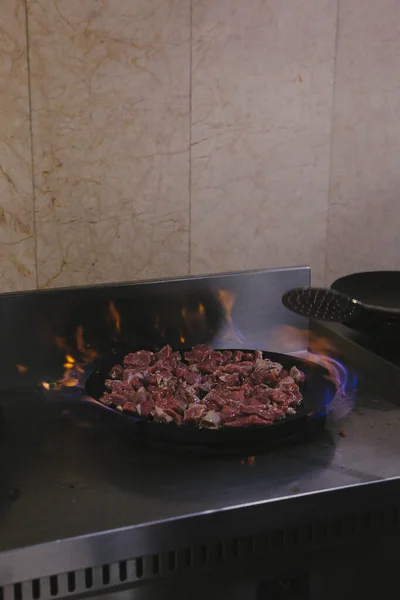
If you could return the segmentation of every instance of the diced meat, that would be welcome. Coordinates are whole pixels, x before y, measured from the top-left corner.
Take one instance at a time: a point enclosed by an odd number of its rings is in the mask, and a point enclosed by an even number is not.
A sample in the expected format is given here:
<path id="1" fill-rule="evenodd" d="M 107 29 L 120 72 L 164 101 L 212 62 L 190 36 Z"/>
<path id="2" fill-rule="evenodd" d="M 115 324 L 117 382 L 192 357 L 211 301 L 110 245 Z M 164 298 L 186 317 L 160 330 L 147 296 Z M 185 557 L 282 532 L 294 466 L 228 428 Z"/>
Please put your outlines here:
<path id="1" fill-rule="evenodd" d="M 160 387 L 169 387 L 169 385 L 172 381 L 174 383 L 173 388 L 176 387 L 175 383 L 176 383 L 175 379 L 173 375 L 170 371 L 164 370 L 160 370 L 155 372 L 149 373 L 147 380 L 150 385 Z"/>
<path id="2" fill-rule="evenodd" d="M 186 423 L 194 423 L 199 424 L 204 415 L 206 414 L 207 410 L 205 406 L 201 404 L 190 404 L 186 410 L 185 410 L 183 422 Z"/>
<path id="3" fill-rule="evenodd" d="M 210 356 L 212 349 L 208 345 L 202 344 L 204 345 L 198 345 L 193 348 L 192 351 L 186 352 L 185 351 L 184 356 L 185 360 L 189 362 L 189 364 L 201 362 Z"/>
<path id="4" fill-rule="evenodd" d="M 125 381 L 115 380 L 105 380 L 105 386 L 113 393 L 119 394 L 128 400 L 134 399 L 136 395 L 136 391 L 129 383 Z"/>
<path id="5" fill-rule="evenodd" d="M 232 352 L 228 350 L 225 350 L 221 352 L 222 358 L 222 363 L 225 364 L 231 361 L 232 359 Z"/>
<path id="6" fill-rule="evenodd" d="M 108 406 L 112 405 L 117 407 L 122 406 L 127 403 L 127 399 L 123 394 L 119 394 L 115 392 L 114 392 L 110 394 L 104 394 L 100 400 L 101 400 L 101 402 Z"/>
<path id="7" fill-rule="evenodd" d="M 137 414 L 137 412 L 136 405 L 132 403 L 128 402 L 122 406 L 123 411 L 126 412 L 133 414 Z"/>
<path id="8" fill-rule="evenodd" d="M 196 365 L 199 371 L 203 373 L 214 373 L 219 365 L 215 359 L 211 358 L 212 359 L 206 359 L 200 362 Z"/>
<path id="9" fill-rule="evenodd" d="M 125 369 L 123 372 L 123 377 L 122 375 L 123 380 L 128 382 L 131 386 L 137 389 L 138 389 L 143 386 L 144 377 L 144 373 L 136 371 L 135 369 Z"/>
<path id="10" fill-rule="evenodd" d="M 242 360 L 243 352 L 239 350 L 236 350 L 233 355 L 233 362 L 235 362 L 236 363 L 241 361 Z"/>
<path id="11" fill-rule="evenodd" d="M 168 397 L 160 398 L 155 401 L 156 405 L 164 409 L 165 410 L 169 408 L 175 412 L 179 414 L 183 414 L 185 410 L 186 406 L 185 402 L 175 397 L 172 396 Z"/>
<path id="12" fill-rule="evenodd" d="M 137 352 L 126 355 L 123 362 L 125 367 L 139 371 L 139 370 L 143 370 L 148 368 L 154 356 L 154 353 L 144 350 L 142 350 Z"/>
<path id="13" fill-rule="evenodd" d="M 290 375 L 294 380 L 297 383 L 303 383 L 305 380 L 305 374 L 301 371 L 295 366 L 293 366 L 290 371 Z"/>
<path id="14" fill-rule="evenodd" d="M 163 409 L 157 406 L 156 405 L 154 412 L 154 420 L 160 422 L 169 423 L 173 420 L 172 416 L 167 414 Z"/>
<path id="15" fill-rule="evenodd" d="M 155 409 L 155 405 L 152 399 L 147 399 L 137 404 L 136 408 L 139 415 L 143 417 L 148 417 L 152 414 Z"/>
<path id="16" fill-rule="evenodd" d="M 172 356 L 172 348 L 168 345 L 166 345 L 158 352 L 154 355 L 155 360 L 157 361 L 164 360 Z"/>
<path id="17" fill-rule="evenodd" d="M 280 388 L 294 388 L 292 387 L 298 388 L 298 387 L 294 379 L 290 376 L 286 376 L 286 377 L 280 379 L 278 386 Z"/>
<path id="18" fill-rule="evenodd" d="M 231 351 L 218 351 L 205 344 L 196 346 L 189 352 L 185 352 L 184 357 L 178 352 L 172 352 L 171 346 L 166 346 L 155 354 L 146 350 L 130 353 L 124 358 L 123 366 L 115 364 L 105 382 L 106 393 L 99 399 L 102 403 L 123 412 L 164 423 L 189 424 L 204 428 L 217 429 L 221 427 L 250 427 L 267 426 L 278 420 L 294 414 L 302 401 L 302 394 L 298 386 L 305 381 L 305 374 L 296 367 L 292 367 L 289 373 L 283 366 L 264 357 L 262 351 L 246 352 L 241 350 Z"/>
<path id="19" fill-rule="evenodd" d="M 200 424 L 203 427 L 212 428 L 214 429 L 219 427 L 221 422 L 221 415 L 217 412 L 214 410 L 209 410 L 204 416 Z"/>
<path id="20" fill-rule="evenodd" d="M 136 403 L 142 403 L 147 400 L 147 396 L 148 396 L 146 389 L 143 387 L 142 387 L 137 391 L 135 399 Z"/>
<path id="21" fill-rule="evenodd" d="M 253 364 L 250 362 L 244 362 L 240 363 L 232 363 L 221 367 L 221 371 L 225 373 L 233 374 L 237 374 L 242 376 L 246 376 L 253 371 Z"/>
<path id="22" fill-rule="evenodd" d="M 175 376 L 185 381 L 191 385 L 201 382 L 203 378 L 201 374 L 191 371 L 186 365 L 181 365 L 175 369 Z"/>
<path id="23" fill-rule="evenodd" d="M 221 418 L 223 422 L 224 423 L 229 422 L 235 419 L 240 414 L 240 410 L 239 406 L 235 407 L 231 406 L 224 406 L 221 411 Z"/>
<path id="24" fill-rule="evenodd" d="M 239 375 L 238 373 L 234 373 L 232 374 L 227 374 L 219 375 L 218 378 L 221 382 L 225 383 L 226 385 L 230 387 L 234 387 L 238 385 L 239 383 Z"/>
<path id="25" fill-rule="evenodd" d="M 109 374 L 109 377 L 112 379 L 121 379 L 123 374 L 124 370 L 123 366 L 118 364 L 113 366 Z"/>

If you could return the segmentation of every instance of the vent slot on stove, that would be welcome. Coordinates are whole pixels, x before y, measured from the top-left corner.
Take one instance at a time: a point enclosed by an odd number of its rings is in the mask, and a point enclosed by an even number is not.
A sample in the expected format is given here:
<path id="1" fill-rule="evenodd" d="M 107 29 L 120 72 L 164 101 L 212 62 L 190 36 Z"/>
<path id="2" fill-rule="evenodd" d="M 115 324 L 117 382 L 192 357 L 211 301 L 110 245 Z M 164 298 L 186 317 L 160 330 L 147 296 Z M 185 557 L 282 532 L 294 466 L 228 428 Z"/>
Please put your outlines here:
<path id="1" fill-rule="evenodd" d="M 356 541 L 366 535 L 376 535 L 392 531 L 400 527 L 400 508 L 363 515 L 351 516 L 347 518 L 317 522 L 295 528 L 274 530 L 241 538 L 232 538 L 198 546 L 172 550 L 168 552 L 132 558 L 119 562 L 90 567 L 85 569 L 36 579 L 11 585 L 0 587 L 0 600 L 49 600 L 61 598 L 70 598 L 82 594 L 102 592 L 141 581 L 145 582 L 167 577 L 176 577 L 189 571 L 200 572 L 205 569 L 220 568 L 224 566 L 239 569 L 241 564 L 254 565 L 257 557 L 263 561 L 264 557 L 299 551 L 310 552 L 349 542 Z"/>

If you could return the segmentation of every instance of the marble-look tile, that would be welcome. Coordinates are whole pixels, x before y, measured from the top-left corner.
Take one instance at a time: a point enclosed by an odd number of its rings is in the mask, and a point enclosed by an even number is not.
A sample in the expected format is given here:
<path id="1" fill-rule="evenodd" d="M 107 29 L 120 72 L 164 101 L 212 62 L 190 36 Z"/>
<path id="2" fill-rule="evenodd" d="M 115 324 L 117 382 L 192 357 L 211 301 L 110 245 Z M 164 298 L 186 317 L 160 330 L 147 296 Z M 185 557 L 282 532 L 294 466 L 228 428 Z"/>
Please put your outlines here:
<path id="1" fill-rule="evenodd" d="M 321 282 L 324 274 L 327 206 L 328 201 L 331 112 L 337 6 L 333 0 L 304 0 L 300 2 L 282 2 L 278 0 L 193 0 L 192 137 L 191 240 L 191 272 L 202 272 L 300 264 L 312 264 L 314 282 Z"/>
<path id="2" fill-rule="evenodd" d="M 26 32 L 26 14 L 23 0 L 2 0 L 0 8 L 0 261 L 1 265 L 0 276 L 0 292 L 4 292 L 34 288 L 36 284 L 35 254 L 34 250 L 33 201 L 29 113 L 28 72 Z"/>
<path id="3" fill-rule="evenodd" d="M 39 287 L 52 287 L 183 274 L 188 272 L 189 152 L 189 72 L 190 3 L 186 0 L 28 0 L 28 15 L 32 84 L 32 108 Z"/>
<path id="4" fill-rule="evenodd" d="M 354 271 L 382 269 L 400 269 L 400 42 L 400 3 L 396 0 L 381 0 L 377 2 L 366 2 L 362 0 L 347 0 L 340 5 L 333 130 L 332 163 L 332 176 L 328 238 L 327 282 L 331 281 L 340 276 Z"/>

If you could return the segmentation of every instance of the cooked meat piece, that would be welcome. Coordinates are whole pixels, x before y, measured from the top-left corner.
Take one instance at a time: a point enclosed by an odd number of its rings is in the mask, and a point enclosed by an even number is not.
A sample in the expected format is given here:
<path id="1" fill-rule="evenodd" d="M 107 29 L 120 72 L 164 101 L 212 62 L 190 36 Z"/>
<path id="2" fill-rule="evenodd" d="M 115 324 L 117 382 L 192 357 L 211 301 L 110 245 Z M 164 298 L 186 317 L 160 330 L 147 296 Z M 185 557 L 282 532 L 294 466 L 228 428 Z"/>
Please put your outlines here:
<path id="1" fill-rule="evenodd" d="M 112 394 L 104 394 L 100 399 L 100 401 L 104 404 L 108 406 L 112 405 L 117 407 L 121 406 L 122 407 L 127 402 L 127 398 L 122 394 L 114 393 L 110 393 Z"/>
<path id="2" fill-rule="evenodd" d="M 232 374 L 223 374 L 218 376 L 218 379 L 222 382 L 226 384 L 227 386 L 232 387 L 239 385 L 239 375 L 238 373 L 234 373 Z"/>
<path id="3" fill-rule="evenodd" d="M 155 360 L 158 361 L 166 359 L 173 355 L 172 354 L 172 348 L 168 345 L 166 345 L 158 352 L 154 355 Z"/>
<path id="4" fill-rule="evenodd" d="M 183 420 L 182 416 L 169 407 L 163 409 L 166 414 L 171 417 L 174 422 L 179 425 L 181 424 Z"/>
<path id="5" fill-rule="evenodd" d="M 261 350 L 252 353 L 239 350 L 232 352 L 228 350 L 217 351 L 204 344 L 184 353 L 184 360 L 179 352 L 173 352 L 168 345 L 155 354 L 145 350 L 128 354 L 123 361 L 124 367 L 117 365 L 113 367 L 104 385 L 108 391 L 99 399 L 102 403 L 126 412 L 164 423 L 191 424 L 208 428 L 265 426 L 296 413 L 296 407 L 303 401 L 299 386 L 305 379 L 305 375 L 296 367 L 292 367 L 289 374 L 280 364 L 264 358 Z"/>
<path id="6" fill-rule="evenodd" d="M 252 363 L 248 362 L 243 362 L 241 363 L 232 363 L 221 367 L 221 371 L 225 373 L 236 374 L 243 376 L 247 376 L 248 374 L 252 372 L 254 367 Z"/>
<path id="7" fill-rule="evenodd" d="M 198 370 L 202 373 L 211 373 L 211 374 L 215 372 L 218 366 L 217 360 L 213 359 L 206 359 L 196 364 Z"/>
<path id="8" fill-rule="evenodd" d="M 232 352 L 228 350 L 225 350 L 221 352 L 222 356 L 222 363 L 225 364 L 231 361 L 232 359 Z"/>
<path id="9" fill-rule="evenodd" d="M 240 410 L 239 406 L 235 407 L 229 406 L 224 406 L 221 411 L 220 415 L 223 423 L 229 422 L 235 419 L 240 414 Z"/>
<path id="10" fill-rule="evenodd" d="M 113 393 L 119 394 L 128 400 L 133 400 L 136 395 L 136 391 L 127 381 L 113 380 L 105 380 L 105 386 Z"/>
<path id="11" fill-rule="evenodd" d="M 123 362 L 125 367 L 138 370 L 142 370 L 147 368 L 150 364 L 154 356 L 154 353 L 144 350 L 142 350 L 137 352 L 126 355 Z"/>
<path id="12" fill-rule="evenodd" d="M 122 374 L 123 376 L 124 369 L 122 365 L 115 365 L 111 370 L 109 374 L 109 377 L 112 379 L 122 379 Z"/>
<path id="13" fill-rule="evenodd" d="M 203 345 L 198 345 L 193 348 L 192 351 L 186 352 L 184 353 L 184 357 L 186 361 L 190 364 L 201 362 L 207 358 L 211 355 L 212 349 L 208 345 L 202 344 Z"/>
<path id="14" fill-rule="evenodd" d="M 255 358 L 254 354 L 250 353 L 246 352 L 248 353 L 243 353 L 242 357 L 242 361 L 245 362 L 249 362 L 247 361 L 254 362 Z"/>
<path id="15" fill-rule="evenodd" d="M 155 401 L 156 405 L 165 410 L 170 409 L 179 414 L 183 414 L 185 410 L 186 406 L 185 402 L 184 402 L 173 396 L 168 397 L 160 398 Z"/>
<path id="16" fill-rule="evenodd" d="M 163 359 L 161 359 L 157 361 L 150 367 L 150 371 L 152 372 L 156 372 L 159 370 L 164 370 L 172 372 L 177 366 L 178 366 L 179 362 L 176 356 L 176 352 L 170 356 Z"/>
<path id="17" fill-rule="evenodd" d="M 221 415 L 215 411 L 213 410 L 209 410 L 205 415 L 202 420 L 200 424 L 201 427 L 214 428 L 218 428 L 221 422 Z"/>
<path id="18" fill-rule="evenodd" d="M 199 423 L 205 414 L 206 414 L 207 410 L 205 406 L 200 404 L 190 404 L 186 410 L 185 410 L 183 422 L 186 423 Z"/>
<path id="19" fill-rule="evenodd" d="M 122 410 L 125 412 L 128 412 L 133 414 L 137 414 L 137 412 L 136 405 L 130 402 L 128 402 L 122 406 Z"/>
<path id="20" fill-rule="evenodd" d="M 290 371 L 290 376 L 293 378 L 296 383 L 303 383 L 305 380 L 305 374 L 301 371 L 295 366 L 293 366 Z"/>
<path id="21" fill-rule="evenodd" d="M 175 375 L 180 379 L 182 379 L 191 385 L 202 382 L 203 377 L 200 373 L 196 373 L 192 371 L 185 365 L 181 365 L 175 369 Z"/>
<path id="22" fill-rule="evenodd" d="M 233 362 L 236 363 L 241 361 L 242 360 L 243 352 L 239 350 L 236 350 L 233 355 Z"/>
<path id="23" fill-rule="evenodd" d="M 136 371 L 136 370 L 129 369 L 125 369 L 122 376 L 123 380 L 128 382 L 131 386 L 136 388 L 138 389 L 143 386 L 144 377 L 144 373 Z M 147 371 L 146 374 L 147 376 Z"/>
<path id="24" fill-rule="evenodd" d="M 172 416 L 167 414 L 163 409 L 157 406 L 156 405 L 154 412 L 154 420 L 160 422 L 169 423 L 173 420 Z"/>
<path id="25" fill-rule="evenodd" d="M 154 403 L 151 399 L 147 399 L 137 404 L 136 408 L 139 415 L 143 417 L 148 417 L 153 413 L 155 409 L 155 405 Z"/>
<path id="26" fill-rule="evenodd" d="M 147 400 L 147 396 L 148 396 L 146 389 L 143 387 L 142 387 L 137 391 L 135 399 L 136 403 L 142 403 Z"/>

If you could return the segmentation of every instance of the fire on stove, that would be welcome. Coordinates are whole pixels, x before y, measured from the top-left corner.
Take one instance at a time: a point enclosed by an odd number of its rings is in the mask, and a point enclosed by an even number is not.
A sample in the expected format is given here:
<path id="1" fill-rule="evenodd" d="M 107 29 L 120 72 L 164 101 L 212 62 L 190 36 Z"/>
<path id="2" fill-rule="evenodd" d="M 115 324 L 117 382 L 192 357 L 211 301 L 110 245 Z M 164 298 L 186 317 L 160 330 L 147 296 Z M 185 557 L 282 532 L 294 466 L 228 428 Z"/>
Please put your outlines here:
<path id="1" fill-rule="evenodd" d="M 46 378 L 40 383 L 45 390 L 59 396 L 73 393 L 86 400 L 124 413 L 139 420 L 150 420 L 157 423 L 188 426 L 195 424 L 202 428 L 215 429 L 235 427 L 253 429 L 282 422 L 295 416 L 306 417 L 324 416 L 331 408 L 340 406 L 340 416 L 350 409 L 351 403 L 346 395 L 348 383 L 346 368 L 333 357 L 334 349 L 331 342 L 311 335 L 305 330 L 283 326 L 276 329 L 275 336 L 290 351 L 296 344 L 308 342 L 309 351 L 298 356 L 290 354 L 277 355 L 257 350 L 242 350 L 250 343 L 234 320 L 235 304 L 235 293 L 221 289 L 210 299 L 184 298 L 182 304 L 170 312 L 156 311 L 150 320 L 147 314 L 147 333 L 138 335 L 126 306 L 113 298 L 103 309 L 103 314 L 95 314 L 98 324 L 86 316 L 87 323 L 76 326 L 73 344 L 58 334 L 53 343 L 62 354 L 63 372 L 61 376 L 51 379 Z M 111 385 L 112 367 L 127 361 L 126 355 L 142 350 L 150 356 L 161 351 L 167 347 L 178 362 L 176 367 L 183 367 L 197 380 L 188 382 L 183 372 L 177 376 L 174 369 L 173 391 L 164 381 L 143 383 L 144 375 L 137 370 L 141 386 L 127 381 L 126 373 L 121 371 L 121 386 L 131 385 L 133 393 L 127 398 L 114 388 L 118 381 Z M 194 348 L 205 349 L 209 364 L 213 356 L 218 358 L 214 369 L 205 370 L 190 359 L 188 342 L 204 342 Z M 279 370 L 277 381 L 257 379 L 257 361 L 273 373 Z M 220 331 L 218 348 L 211 341 L 216 333 L 216 322 Z M 307 371 L 305 384 L 297 378 L 298 369 Z M 201 419 L 189 419 L 195 408 Z M 141 409 L 145 395 L 150 409 Z M 166 389 L 174 401 L 171 407 L 166 395 Z M 218 396 L 217 403 L 207 401 L 212 396 Z M 223 381 L 228 369 L 229 383 Z M 176 343 L 173 348 L 167 343 L 171 340 Z M 325 385 L 321 385 L 317 378 L 325 380 Z M 238 368 L 233 373 L 230 363 Z M 243 368 L 249 370 L 249 374 L 243 374 Z"/>

